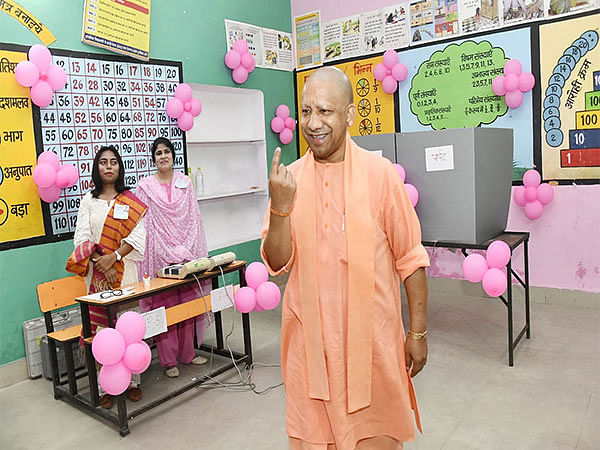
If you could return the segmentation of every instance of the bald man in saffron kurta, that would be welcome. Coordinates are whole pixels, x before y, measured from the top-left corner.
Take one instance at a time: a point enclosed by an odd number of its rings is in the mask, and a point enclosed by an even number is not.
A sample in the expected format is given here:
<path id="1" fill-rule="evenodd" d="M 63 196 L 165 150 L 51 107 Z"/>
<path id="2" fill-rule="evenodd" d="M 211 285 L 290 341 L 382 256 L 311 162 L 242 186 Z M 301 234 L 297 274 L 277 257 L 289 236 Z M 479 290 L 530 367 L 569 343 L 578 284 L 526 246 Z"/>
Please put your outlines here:
<path id="1" fill-rule="evenodd" d="M 426 290 L 423 268 L 430 263 L 421 242 L 420 225 L 401 180 L 390 162 L 357 146 L 344 129 L 339 133 L 340 120 L 347 116 L 334 117 L 336 99 L 345 104 L 344 79 L 329 69 L 307 84 L 303 97 L 303 115 L 322 115 L 302 122 L 304 132 L 319 150 L 309 150 L 304 157 L 287 167 L 279 164 L 279 150 L 274 154 L 270 180 L 271 200 L 263 228 L 262 257 L 273 275 L 290 271 L 283 303 L 282 338 L 282 369 L 286 392 L 287 431 L 292 449 L 396 449 L 415 437 L 415 419 L 420 429 L 417 405 L 411 378 L 425 363 L 427 349 L 423 338 L 407 343 L 401 316 L 401 298 L 398 279 L 404 281 L 410 298 L 411 324 L 421 329 L 413 330 L 420 337 L 425 326 L 424 309 Z"/>

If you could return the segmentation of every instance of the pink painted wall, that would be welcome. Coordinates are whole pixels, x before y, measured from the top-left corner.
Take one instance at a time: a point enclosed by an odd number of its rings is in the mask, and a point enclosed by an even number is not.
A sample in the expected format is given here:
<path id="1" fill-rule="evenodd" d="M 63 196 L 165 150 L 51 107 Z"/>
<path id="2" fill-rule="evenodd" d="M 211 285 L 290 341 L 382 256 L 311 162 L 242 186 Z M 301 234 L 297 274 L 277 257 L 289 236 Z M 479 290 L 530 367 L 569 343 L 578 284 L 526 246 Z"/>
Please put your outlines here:
<path id="1" fill-rule="evenodd" d="M 507 229 L 514 231 L 527 231 L 531 233 L 529 246 L 530 282 L 532 286 L 547 287 L 594 292 L 600 292 L 600 185 L 582 186 L 555 186 L 555 196 L 553 202 L 545 206 L 542 216 L 534 221 L 527 219 L 522 209 L 511 200 Z M 430 276 L 437 277 L 462 278 L 462 262 L 464 258 L 460 252 L 454 253 L 444 249 L 437 249 L 433 252 L 429 250 L 431 261 Z M 523 251 L 521 245 L 513 258 L 513 264 L 516 272 L 523 276 Z"/>
<path id="2" fill-rule="evenodd" d="M 507 229 L 517 231 L 530 231 L 530 282 L 534 286 L 576 290 L 591 292 L 600 292 L 600 184 L 589 186 L 559 186 L 555 188 L 555 197 L 553 202 L 545 207 L 542 217 L 535 221 L 528 220 L 520 207 L 512 203 L 509 214 Z M 291 0 L 292 19 L 297 16 L 311 11 L 320 10 L 322 23 L 333 19 L 376 9 L 404 2 L 389 0 L 372 0 L 367 2 L 359 0 Z M 462 256 L 443 249 L 437 249 L 432 256 L 431 276 L 438 277 L 462 278 Z M 518 273 L 523 273 L 521 249 L 515 255 L 515 267 Z"/>

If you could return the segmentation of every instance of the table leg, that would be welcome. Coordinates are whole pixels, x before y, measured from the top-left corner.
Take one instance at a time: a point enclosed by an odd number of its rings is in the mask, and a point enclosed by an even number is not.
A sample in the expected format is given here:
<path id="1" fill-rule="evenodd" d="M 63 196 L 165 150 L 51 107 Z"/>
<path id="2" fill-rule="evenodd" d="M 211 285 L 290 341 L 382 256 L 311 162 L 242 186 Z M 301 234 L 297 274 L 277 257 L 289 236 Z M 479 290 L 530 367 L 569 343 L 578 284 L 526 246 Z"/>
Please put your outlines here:
<path id="1" fill-rule="evenodd" d="M 125 392 L 116 397 L 117 402 L 118 418 L 119 425 L 120 431 L 120 435 L 123 437 L 129 434 L 126 405 L 126 396 Z"/>
<path id="2" fill-rule="evenodd" d="M 526 328 L 527 326 L 526 334 L 526 338 L 530 339 L 531 332 L 530 309 L 530 298 L 529 269 L 528 246 L 528 238 L 524 242 L 524 257 L 525 279 L 525 299 L 526 321 Z"/>
<path id="3" fill-rule="evenodd" d="M 97 407 L 99 403 L 99 396 L 96 371 L 96 362 L 92 353 L 91 345 L 85 344 L 85 354 L 88 376 L 90 392 L 90 401 L 93 408 Z M 80 303 L 82 322 L 83 334 L 83 338 L 91 337 L 91 325 L 89 311 L 89 306 L 85 303 Z"/>
<path id="4" fill-rule="evenodd" d="M 512 284 L 511 263 L 510 259 L 506 267 L 507 271 L 507 299 L 508 321 L 508 338 L 509 360 L 509 366 L 513 367 L 513 353 L 514 349 L 513 336 L 513 330 L 512 291 Z"/>
<path id="5" fill-rule="evenodd" d="M 252 354 L 251 336 L 250 329 L 250 318 L 249 313 L 242 313 L 243 329 L 244 345 L 245 355 L 249 356 L 246 362 L 247 366 L 251 365 L 253 361 Z"/>

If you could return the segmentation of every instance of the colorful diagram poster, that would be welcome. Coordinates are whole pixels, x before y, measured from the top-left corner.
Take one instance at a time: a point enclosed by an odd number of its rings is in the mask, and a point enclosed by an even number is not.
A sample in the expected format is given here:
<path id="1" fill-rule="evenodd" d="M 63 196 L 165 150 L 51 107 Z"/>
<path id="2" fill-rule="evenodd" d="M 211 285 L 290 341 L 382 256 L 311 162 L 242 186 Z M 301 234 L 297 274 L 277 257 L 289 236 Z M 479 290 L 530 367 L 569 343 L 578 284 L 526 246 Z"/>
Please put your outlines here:
<path id="1" fill-rule="evenodd" d="M 434 0 L 418 0 L 410 3 L 411 36 L 411 42 L 417 42 L 430 40 L 435 38 L 435 33 L 433 15 L 433 7 L 432 5 Z"/>
<path id="2" fill-rule="evenodd" d="M 525 93 L 522 105 L 516 109 L 509 109 L 502 98 L 495 95 L 491 88 L 492 79 L 503 72 L 503 66 L 508 59 L 515 58 L 521 61 L 524 71 L 531 71 L 530 60 L 529 29 L 494 34 L 470 40 L 457 41 L 451 44 L 442 44 L 421 48 L 412 49 L 402 53 L 402 60 L 407 62 L 408 79 L 399 84 L 399 103 L 401 128 L 403 132 L 484 126 L 514 129 L 514 149 L 513 164 L 514 179 L 519 179 L 524 171 L 533 166 L 532 93 Z"/>
<path id="3" fill-rule="evenodd" d="M 461 20 L 461 32 L 465 33 L 481 31 L 499 26 L 499 0 L 464 0 L 459 3 L 459 13 Z"/>
<path id="4" fill-rule="evenodd" d="M 32 174 L 37 159 L 31 101 L 29 97 L 29 89 L 21 86 L 16 82 L 14 71 L 18 62 L 27 59 L 27 53 L 0 50 L 0 243 L 25 239 L 44 235 L 45 231 L 41 203 Z"/>
<path id="5" fill-rule="evenodd" d="M 375 65 L 381 61 L 381 57 L 376 57 L 334 65 L 347 75 L 353 87 L 354 93 L 354 102 L 357 108 L 357 113 L 353 125 L 348 132 L 354 136 L 395 132 L 395 121 L 393 96 L 384 93 L 380 83 L 374 79 L 372 71 Z M 297 73 L 297 93 L 298 105 L 301 105 L 302 90 L 307 79 L 314 70 Z M 300 156 L 304 155 L 307 150 L 307 143 L 299 129 Z"/>
<path id="6" fill-rule="evenodd" d="M 322 64 L 321 47 L 321 31 L 320 12 L 316 11 L 301 16 L 295 17 L 294 21 L 295 29 L 295 40 L 297 57 L 296 66 L 298 70 L 309 67 L 320 65 Z"/>
<path id="7" fill-rule="evenodd" d="M 85 43 L 144 60 L 149 60 L 150 22 L 150 6 L 151 0 L 85 0 L 82 31 L 82 41 Z"/>
<path id="8" fill-rule="evenodd" d="M 458 34 L 459 30 L 458 21 L 458 4 L 457 0 L 435 0 L 435 37 L 438 38 L 446 37 Z"/>
<path id="9" fill-rule="evenodd" d="M 600 13 L 591 16 L 540 26 L 541 87 L 542 97 L 542 169 L 544 179 L 570 180 L 575 179 L 600 179 L 600 53 L 599 36 Z"/>

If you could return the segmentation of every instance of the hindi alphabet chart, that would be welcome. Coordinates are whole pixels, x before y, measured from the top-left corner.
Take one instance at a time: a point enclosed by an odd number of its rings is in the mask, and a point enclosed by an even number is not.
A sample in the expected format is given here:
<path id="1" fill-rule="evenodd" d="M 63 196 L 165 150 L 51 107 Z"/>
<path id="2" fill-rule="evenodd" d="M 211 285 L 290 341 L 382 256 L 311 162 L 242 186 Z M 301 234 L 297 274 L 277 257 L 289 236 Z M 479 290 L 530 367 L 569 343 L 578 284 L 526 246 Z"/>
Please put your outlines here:
<path id="1" fill-rule="evenodd" d="M 64 68 L 67 75 L 66 88 L 55 92 L 51 105 L 39 109 L 43 148 L 38 151 L 51 151 L 58 155 L 62 163 L 71 163 L 79 169 L 80 181 L 73 187 L 64 189 L 57 201 L 49 205 L 52 234 L 56 235 L 75 231 L 79 204 L 84 194 L 93 189 L 92 170 L 94 156 L 103 145 L 114 145 L 122 156 L 125 169 L 125 184 L 134 190 L 140 179 L 153 173 L 155 169 L 151 154 L 151 144 L 158 136 L 170 139 L 175 149 L 174 170 L 185 171 L 184 134 L 177 125 L 176 120 L 168 117 L 165 110 L 167 101 L 173 96 L 177 85 L 183 80 L 181 64 L 167 61 L 141 63 L 117 56 L 52 50 L 54 63 Z"/>

